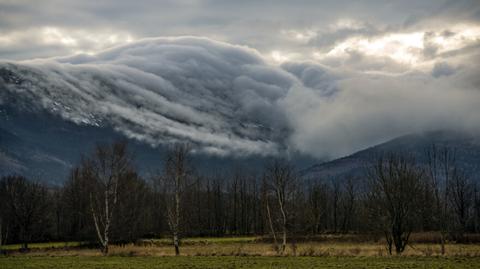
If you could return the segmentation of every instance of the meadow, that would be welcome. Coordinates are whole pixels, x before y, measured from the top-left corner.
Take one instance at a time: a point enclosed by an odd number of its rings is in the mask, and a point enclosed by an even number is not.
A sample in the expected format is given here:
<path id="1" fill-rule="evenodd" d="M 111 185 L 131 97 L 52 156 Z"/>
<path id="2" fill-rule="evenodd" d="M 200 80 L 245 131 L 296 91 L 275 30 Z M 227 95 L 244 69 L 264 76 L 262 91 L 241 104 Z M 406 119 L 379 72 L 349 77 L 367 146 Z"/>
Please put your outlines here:
<path id="1" fill-rule="evenodd" d="M 105 269 L 114 268 L 118 269 L 135 268 L 188 268 L 192 269 L 197 268 L 247 268 L 251 269 L 270 268 L 293 268 L 297 269 L 308 268 L 369 268 L 367 269 L 382 268 L 433 268 L 478 268 L 480 261 L 480 257 L 449 257 L 445 258 L 433 257 L 237 257 L 233 256 L 217 257 L 195 257 L 191 256 L 171 257 L 122 257 L 118 256 L 102 257 L 80 257 L 76 256 L 58 257 L 54 257 L 42 256 L 38 257 L 26 256 L 14 256 L 12 257 L 0 257 L 0 264 L 2 269 L 32 268 L 65 268 L 80 269 L 101 268 Z"/>
<path id="2" fill-rule="evenodd" d="M 18 251 L 20 245 L 8 245 L 1 248 L 7 253 L 0 257 L 0 268 L 4 269 L 23 268 L 80 268 L 84 269 L 97 268 L 245 268 L 253 269 L 258 268 L 480 268 L 480 244 L 446 244 L 446 255 L 440 255 L 440 245 L 430 243 L 414 243 L 400 256 L 389 256 L 384 244 L 380 242 L 358 242 L 344 241 L 332 239 L 321 242 L 310 241 L 293 244 L 289 244 L 284 256 L 278 256 L 271 244 L 258 237 L 224 237 L 222 238 L 189 238 L 182 241 L 181 256 L 175 258 L 173 249 L 168 239 L 146 239 L 140 240 L 135 244 L 111 245 L 109 256 L 103 256 L 98 249 L 92 247 L 79 242 L 67 242 L 33 243 L 29 252 L 25 253 Z"/>

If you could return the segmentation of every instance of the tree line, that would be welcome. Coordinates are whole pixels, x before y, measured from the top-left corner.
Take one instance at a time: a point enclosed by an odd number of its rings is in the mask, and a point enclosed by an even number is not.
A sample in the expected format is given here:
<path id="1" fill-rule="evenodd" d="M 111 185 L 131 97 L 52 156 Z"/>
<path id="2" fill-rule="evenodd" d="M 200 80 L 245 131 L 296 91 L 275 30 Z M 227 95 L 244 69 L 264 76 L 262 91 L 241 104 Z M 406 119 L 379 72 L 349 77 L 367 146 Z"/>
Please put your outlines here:
<path id="1" fill-rule="evenodd" d="M 412 232 L 433 231 L 439 234 L 443 253 L 446 240 L 461 241 L 465 233 L 480 233 L 480 187 L 457 166 L 454 150 L 433 145 L 425 150 L 426 165 L 405 154 L 387 153 L 377 156 L 371 164 L 366 164 L 363 174 L 355 177 L 309 180 L 302 179 L 288 160 L 276 159 L 266 164 L 264 170 L 256 173 L 233 167 L 230 172 L 211 176 L 199 173 L 191 162 L 191 150 L 187 144 L 176 144 L 169 149 L 156 174 L 141 178 L 134 165 L 134 158 L 124 141 L 110 144 L 100 144 L 89 155 L 83 156 L 78 164 L 72 168 L 68 178 L 61 187 L 47 186 L 19 175 L 6 176 L 0 179 L 0 244 L 21 243 L 24 250 L 28 249 L 28 243 L 40 241 L 79 241 L 96 243 L 104 254 L 108 253 L 109 244 L 134 242 L 142 238 L 171 237 L 176 255 L 180 254 L 181 239 L 190 236 L 217 236 L 260 235 L 271 240 L 279 254 L 283 253 L 289 241 L 326 233 L 359 233 L 385 237 L 389 253 L 401 253 L 408 244 Z"/>

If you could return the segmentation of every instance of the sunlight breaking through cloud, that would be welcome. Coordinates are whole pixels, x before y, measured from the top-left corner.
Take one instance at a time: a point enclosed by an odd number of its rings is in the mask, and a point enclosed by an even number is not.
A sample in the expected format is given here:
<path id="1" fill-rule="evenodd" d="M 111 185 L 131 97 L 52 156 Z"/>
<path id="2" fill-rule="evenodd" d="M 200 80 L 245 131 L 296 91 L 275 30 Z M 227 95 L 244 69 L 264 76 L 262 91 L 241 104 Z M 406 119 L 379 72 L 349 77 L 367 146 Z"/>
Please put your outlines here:
<path id="1" fill-rule="evenodd" d="M 459 51 L 473 45 L 480 44 L 480 26 L 472 25 L 460 25 L 438 31 L 418 31 L 414 32 L 390 33 L 374 36 L 355 36 L 347 39 L 337 44 L 331 49 L 326 52 L 318 51 L 314 53 L 315 58 L 321 62 L 327 59 L 343 58 L 347 58 L 356 53 L 369 57 L 378 58 L 388 58 L 400 64 L 407 64 L 413 68 L 415 68 L 419 65 L 427 63 L 432 60 L 435 60 L 435 56 L 445 53 Z"/>

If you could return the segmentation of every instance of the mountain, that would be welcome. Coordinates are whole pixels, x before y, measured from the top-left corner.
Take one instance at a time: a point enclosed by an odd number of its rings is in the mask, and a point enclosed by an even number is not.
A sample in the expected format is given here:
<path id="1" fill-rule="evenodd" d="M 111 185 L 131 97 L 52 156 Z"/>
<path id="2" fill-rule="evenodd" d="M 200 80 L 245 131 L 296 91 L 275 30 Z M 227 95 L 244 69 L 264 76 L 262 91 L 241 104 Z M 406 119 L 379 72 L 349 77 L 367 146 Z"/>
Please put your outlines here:
<path id="1" fill-rule="evenodd" d="M 134 155 L 134 163 L 142 175 L 148 177 L 151 173 L 155 173 L 162 169 L 163 161 L 167 147 L 162 145 L 152 145 L 126 136 L 107 124 L 100 126 L 94 126 L 86 124 L 77 124 L 44 110 L 35 110 L 20 109 L 5 104 L 0 106 L 0 175 L 21 174 L 54 185 L 61 184 L 68 176 L 70 169 L 79 162 L 82 155 L 89 154 L 97 143 L 107 143 L 117 140 L 128 140 L 129 151 Z M 196 152 L 191 159 L 196 170 L 202 173 L 214 175 L 222 174 L 232 168 L 241 168 L 247 171 L 262 170 L 264 163 L 270 159 L 259 155 L 243 156 L 221 156 L 209 154 L 202 152 Z M 308 157 L 296 155 L 297 165 L 314 163 L 314 159 Z"/>
<path id="2" fill-rule="evenodd" d="M 291 156 L 305 163 L 312 163 L 313 158 L 302 156 L 291 149 L 287 142 L 292 130 L 287 121 L 282 101 L 292 86 L 302 84 L 292 70 L 270 65 L 256 51 L 249 48 L 197 37 L 155 38 L 140 40 L 91 55 L 80 55 L 23 61 L 0 61 L 0 174 L 19 173 L 51 182 L 60 182 L 65 179 L 71 167 L 78 162 L 81 154 L 87 154 L 97 142 L 127 139 L 137 158 L 137 165 L 143 174 L 158 169 L 166 148 L 176 142 L 188 142 L 195 152 L 195 161 L 198 167 L 211 173 L 219 173 L 226 165 L 245 166 L 254 169 L 262 167 L 263 162 L 274 156 Z"/>
<path id="3" fill-rule="evenodd" d="M 44 181 L 52 183 L 58 183 L 65 180 L 69 171 L 80 159 L 82 154 L 87 154 L 92 150 L 96 143 L 108 142 L 127 138 L 110 128 L 76 124 L 65 120 L 55 115 L 37 110 L 33 111 L 20 110 L 4 105 L 0 107 L 0 174 L 21 174 Z M 131 140 L 130 144 L 131 150 L 137 153 L 138 162 L 142 168 L 146 166 L 154 167 L 154 163 L 159 161 L 161 154 L 148 145 Z"/>
<path id="4" fill-rule="evenodd" d="M 352 151 L 379 139 L 399 133 L 411 133 L 409 117 L 386 117 L 389 122 L 402 121 L 397 128 L 384 128 L 384 124 L 375 117 L 350 117 L 362 111 L 353 109 L 349 102 L 340 105 L 339 117 L 328 113 L 337 109 L 333 100 L 345 100 L 347 93 L 361 94 L 362 89 L 346 90 L 343 75 L 321 65 L 309 63 L 286 63 L 279 66 L 271 64 L 253 49 L 199 37 L 179 37 L 175 38 L 152 38 L 140 40 L 92 54 L 21 61 L 0 61 L 0 174 L 19 173 L 53 183 L 63 182 L 82 154 L 88 154 L 98 142 L 127 139 L 135 156 L 139 171 L 144 174 L 160 169 L 166 147 L 176 142 L 188 142 L 195 152 L 194 158 L 197 168 L 210 173 L 219 173 L 228 166 L 243 166 L 257 171 L 273 157 L 288 157 L 300 167 L 306 167 L 320 160 L 308 156 L 324 157 Z M 379 152 L 398 149 L 415 152 L 419 159 L 424 148 L 432 143 L 450 143 L 459 151 L 459 158 L 469 171 L 476 171 L 478 147 L 474 139 L 459 134 L 439 133 L 403 137 L 340 159 L 313 166 L 303 171 L 304 176 L 313 178 L 355 174 Z M 427 113 L 437 119 L 451 113 L 443 109 L 441 115 L 432 110 Z M 478 126 L 472 122 L 462 122 L 461 125 Z M 357 127 L 368 132 L 356 133 Z M 437 123 L 427 126 L 434 129 Z M 382 129 L 388 129 L 387 134 L 382 133 Z M 375 128 L 366 123 L 374 122 Z M 377 81 L 376 74 L 370 78 Z M 448 106 L 460 107 L 453 103 Z"/>
<path id="5" fill-rule="evenodd" d="M 286 149 L 284 141 L 289 131 L 284 113 L 279 103 L 292 85 L 300 82 L 292 74 L 278 67 L 270 67 L 259 54 L 250 49 L 201 38 L 184 37 L 180 38 L 162 38 L 148 39 L 117 47 L 92 55 L 77 55 L 69 57 L 13 62 L 0 61 L 0 103 L 12 103 L 21 108 L 43 110 L 77 124 L 93 126 L 109 126 L 126 136 L 154 146 L 188 140 L 198 151 L 218 155 L 231 155 L 244 156 L 254 154 L 270 157 Z"/>
<path id="6" fill-rule="evenodd" d="M 341 158 L 311 166 L 301 171 L 302 177 L 308 180 L 317 180 L 335 178 L 342 178 L 350 176 L 363 176 L 365 172 L 366 167 L 374 162 L 378 156 L 392 152 L 402 153 L 412 157 L 423 166 L 427 166 L 427 160 L 425 152 L 434 144 L 439 148 L 449 148 L 455 152 L 456 160 L 457 164 L 461 167 L 472 180 L 480 181 L 480 137 L 472 134 L 468 134 L 449 131 L 437 131 L 418 134 L 405 135 Z"/>
<path id="7" fill-rule="evenodd" d="M 73 123 L 47 111 L 21 109 L 3 104 L 0 108 L 0 174 L 21 174 L 53 184 L 59 184 L 67 178 L 70 169 L 79 162 L 82 154 L 88 154 L 94 147 L 96 143 L 109 142 L 121 139 L 129 141 L 129 149 L 135 156 L 135 163 L 140 172 L 144 175 L 160 170 L 166 148 L 162 146 L 155 146 L 127 137 L 110 125 L 96 126 Z M 420 134 L 413 134 L 400 137 L 355 153 L 345 157 L 310 166 L 319 160 L 299 155 L 292 156 L 298 168 L 309 167 L 300 171 L 304 179 L 313 180 L 336 178 L 348 176 L 359 176 L 363 175 L 365 167 L 373 161 L 380 154 L 390 152 L 404 152 L 414 156 L 421 164 L 426 164 L 424 153 L 427 148 L 433 144 L 441 147 L 446 146 L 455 150 L 459 165 L 466 170 L 472 179 L 479 179 L 480 163 L 480 138 L 476 136 L 446 131 L 439 131 Z M 197 169 L 204 173 L 221 173 L 233 167 L 241 167 L 259 171 L 270 158 L 254 155 L 246 157 L 230 156 L 219 156 L 202 153 L 194 154 L 193 162 Z"/>

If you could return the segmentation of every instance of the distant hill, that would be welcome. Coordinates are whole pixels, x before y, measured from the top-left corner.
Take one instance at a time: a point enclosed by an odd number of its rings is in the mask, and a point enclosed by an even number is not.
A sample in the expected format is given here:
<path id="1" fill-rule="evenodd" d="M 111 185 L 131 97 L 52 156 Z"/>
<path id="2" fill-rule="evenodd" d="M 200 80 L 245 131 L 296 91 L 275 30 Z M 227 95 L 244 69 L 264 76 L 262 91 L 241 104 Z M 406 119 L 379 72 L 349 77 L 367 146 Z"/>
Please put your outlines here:
<path id="1" fill-rule="evenodd" d="M 413 134 L 400 137 L 355 153 L 345 157 L 314 165 L 301 171 L 301 175 L 308 180 L 317 180 L 350 176 L 364 176 L 365 168 L 369 165 L 381 154 L 392 152 L 398 152 L 407 154 L 414 157 L 421 165 L 427 165 L 425 151 L 434 144 L 440 147 L 447 147 L 456 151 L 456 159 L 459 166 L 464 169 L 471 179 L 476 181 L 480 181 L 480 137 L 472 135 L 467 135 L 449 131 L 437 131 L 420 134 Z"/>

